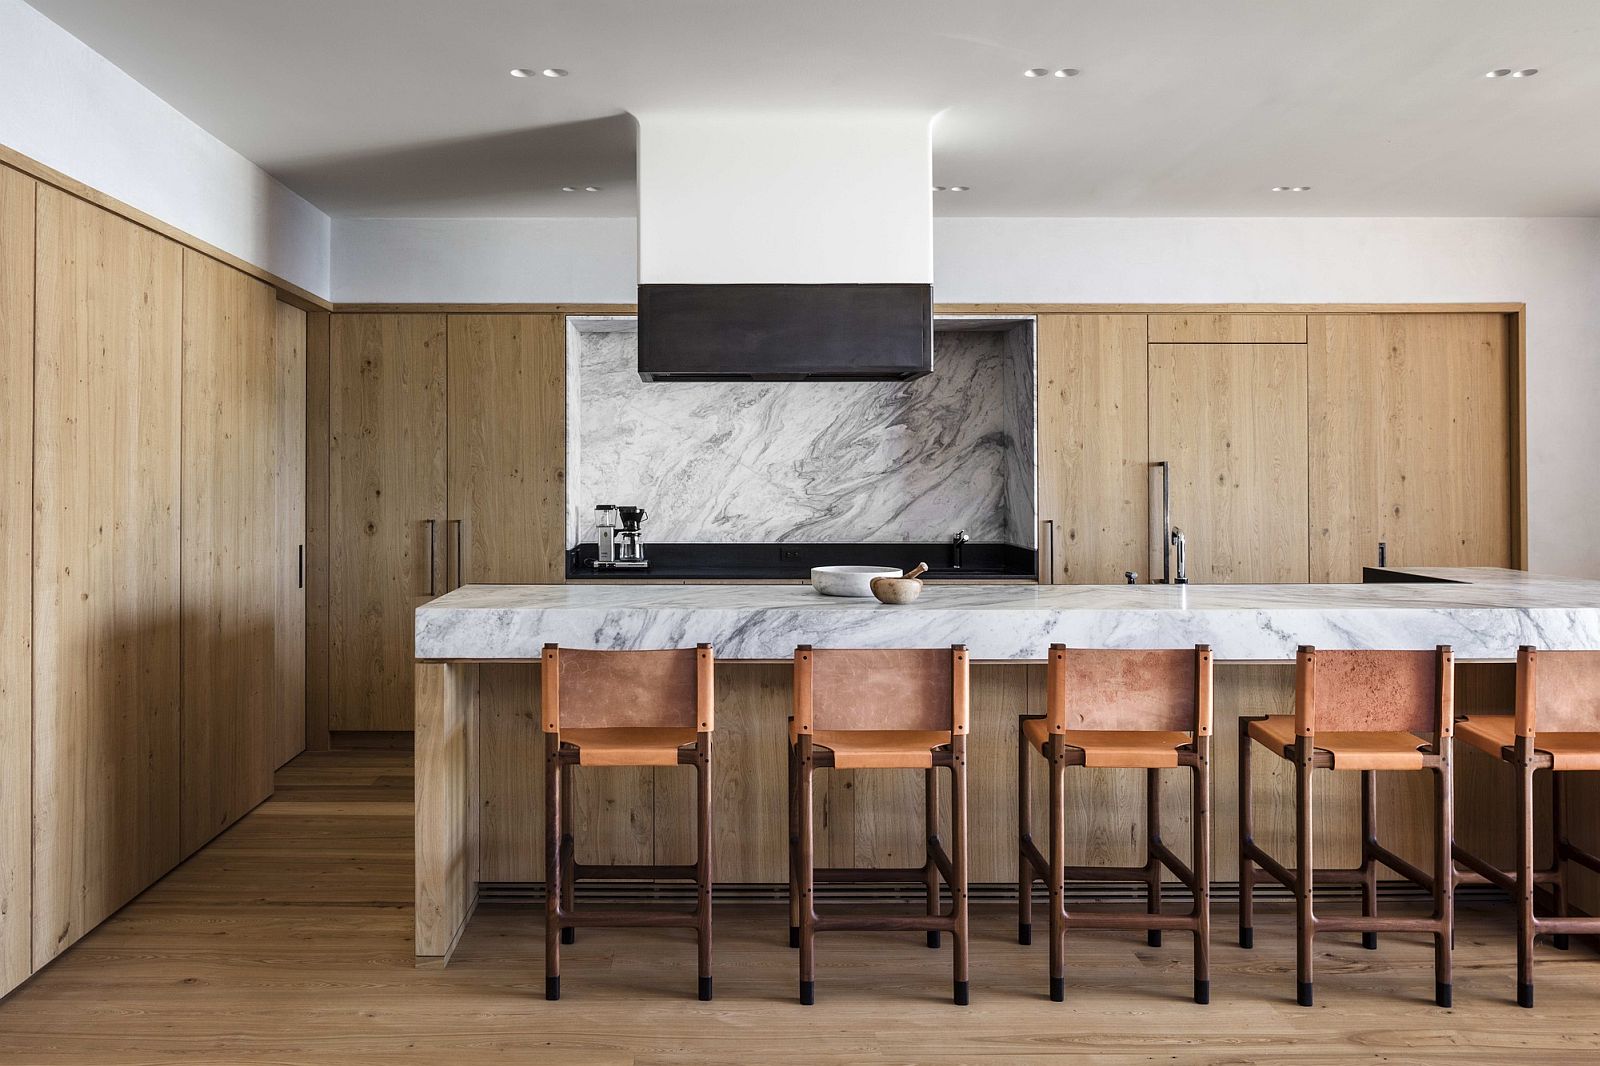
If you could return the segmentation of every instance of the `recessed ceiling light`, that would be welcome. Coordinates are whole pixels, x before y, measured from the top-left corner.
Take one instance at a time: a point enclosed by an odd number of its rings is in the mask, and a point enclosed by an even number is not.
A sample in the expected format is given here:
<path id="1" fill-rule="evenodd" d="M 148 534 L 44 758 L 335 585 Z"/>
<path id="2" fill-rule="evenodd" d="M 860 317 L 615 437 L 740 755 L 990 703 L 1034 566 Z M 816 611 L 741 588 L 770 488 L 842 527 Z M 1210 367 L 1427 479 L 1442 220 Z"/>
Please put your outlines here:
<path id="1" fill-rule="evenodd" d="M 588 193 L 595 193 L 601 191 L 601 187 L 592 185 L 584 186 L 584 191 Z"/>
<path id="2" fill-rule="evenodd" d="M 570 186 L 563 186 L 561 191 L 569 193 L 578 191 L 577 187 L 568 185 Z"/>
<path id="3" fill-rule="evenodd" d="M 932 191 L 936 192 L 947 191 L 946 187 L 941 185 L 932 185 Z"/>
<path id="4" fill-rule="evenodd" d="M 528 68 L 516 68 L 509 71 L 511 76 L 517 78 L 528 78 L 533 76 L 536 72 Z"/>
<path id="5" fill-rule="evenodd" d="M 1497 68 L 1487 72 L 1484 77 L 1495 79 L 1507 77 L 1518 78 L 1532 77 L 1538 73 L 1538 68 L 1526 68 L 1514 70 L 1510 68 Z"/>
<path id="6" fill-rule="evenodd" d="M 961 192 L 969 191 L 970 187 L 963 185 L 953 185 L 948 187 L 948 191 L 960 193 Z"/>
<path id="7" fill-rule="evenodd" d="M 1538 72 L 1538 68 L 1525 68 L 1514 72 L 1510 76 L 1514 78 L 1524 78 L 1536 75 Z"/>
<path id="8" fill-rule="evenodd" d="M 570 71 L 560 68 L 545 68 L 540 71 L 541 75 L 548 78 L 560 78 L 568 75 Z"/>
<path id="9" fill-rule="evenodd" d="M 1078 76 L 1082 71 L 1076 68 L 1062 68 L 1054 71 L 1054 76 L 1058 78 L 1070 78 Z"/>
<path id="10" fill-rule="evenodd" d="M 1030 78 L 1039 78 L 1049 75 L 1050 71 L 1046 68 L 1031 68 L 1023 72 L 1024 76 Z"/>
<path id="11" fill-rule="evenodd" d="M 1309 191 L 1311 187 L 1307 186 L 1280 186 L 1272 187 L 1271 191 L 1276 192 L 1292 192 L 1299 193 Z"/>

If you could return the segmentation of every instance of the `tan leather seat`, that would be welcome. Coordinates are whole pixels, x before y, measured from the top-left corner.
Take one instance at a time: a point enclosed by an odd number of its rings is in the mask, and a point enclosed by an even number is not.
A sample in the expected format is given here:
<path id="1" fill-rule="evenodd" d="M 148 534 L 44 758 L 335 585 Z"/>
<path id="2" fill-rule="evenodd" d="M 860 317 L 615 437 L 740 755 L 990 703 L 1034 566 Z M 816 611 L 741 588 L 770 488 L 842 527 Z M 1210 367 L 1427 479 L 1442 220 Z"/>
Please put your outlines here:
<path id="1" fill-rule="evenodd" d="M 674 766 L 679 764 L 679 749 L 697 743 L 697 731 L 692 728 L 607 727 L 564 729 L 558 734 L 560 742 L 578 748 L 578 764 L 596 766 Z"/>
<path id="2" fill-rule="evenodd" d="M 1403 731 L 1319 732 L 1314 735 L 1315 748 L 1331 755 L 1334 769 L 1353 770 L 1413 770 L 1423 768 L 1424 761 L 1422 749 L 1427 743 L 1414 734 Z M 1286 758 L 1292 758 L 1295 741 L 1295 721 L 1293 715 L 1278 715 L 1248 722 L 1248 733 L 1254 739 Z"/>
<path id="3" fill-rule="evenodd" d="M 1061 733 L 1066 746 L 1084 751 L 1084 765 L 1090 767 L 1155 768 L 1178 766 L 1178 750 L 1192 744 L 1192 736 L 1186 732 L 1174 731 L 1072 730 Z M 1049 737 L 1048 720 L 1042 719 L 1027 719 L 1023 723 L 1024 734 L 1031 745 L 1042 753 Z"/>
<path id="4" fill-rule="evenodd" d="M 813 733 L 813 745 L 831 750 L 837 768 L 931 768 L 933 764 L 933 749 L 950 745 L 952 734 L 947 731 L 888 730 L 819 730 Z"/>
<path id="5" fill-rule="evenodd" d="M 1534 738 L 1534 750 L 1551 755 L 1554 770 L 1600 770 L 1600 732 L 1538 732 Z M 1459 719 L 1456 724 L 1456 737 L 1496 759 L 1505 757 L 1504 749 L 1515 747 L 1515 717 L 1509 714 L 1476 716 Z"/>

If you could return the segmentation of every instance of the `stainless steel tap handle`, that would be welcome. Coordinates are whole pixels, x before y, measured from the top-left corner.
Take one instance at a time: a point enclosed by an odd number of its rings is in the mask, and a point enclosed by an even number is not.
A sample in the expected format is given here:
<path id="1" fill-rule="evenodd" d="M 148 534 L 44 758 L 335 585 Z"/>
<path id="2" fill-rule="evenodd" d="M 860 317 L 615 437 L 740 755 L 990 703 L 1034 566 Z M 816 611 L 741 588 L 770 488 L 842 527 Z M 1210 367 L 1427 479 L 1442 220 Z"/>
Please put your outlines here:
<path id="1" fill-rule="evenodd" d="M 1175 527 L 1171 529 L 1169 540 L 1171 545 L 1176 548 L 1176 576 L 1173 583 L 1182 584 L 1187 584 L 1186 549 L 1186 539 L 1182 530 Z"/>

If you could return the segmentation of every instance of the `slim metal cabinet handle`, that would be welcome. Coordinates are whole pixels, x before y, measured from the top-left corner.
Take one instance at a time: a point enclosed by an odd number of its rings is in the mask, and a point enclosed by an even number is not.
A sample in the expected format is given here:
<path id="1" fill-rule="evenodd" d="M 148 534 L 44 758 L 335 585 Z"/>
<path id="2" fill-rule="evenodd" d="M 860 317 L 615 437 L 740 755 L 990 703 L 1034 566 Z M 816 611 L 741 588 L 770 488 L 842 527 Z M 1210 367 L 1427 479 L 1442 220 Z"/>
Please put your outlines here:
<path id="1" fill-rule="evenodd" d="M 463 562 L 463 548 L 462 544 L 463 534 L 463 520 L 458 518 L 448 523 L 455 527 L 455 555 L 457 583 L 455 587 L 460 588 L 465 582 Z"/>
<path id="2" fill-rule="evenodd" d="M 297 573 L 297 589 L 304 589 L 305 565 L 305 547 L 303 543 L 298 546 Z"/>
<path id="3" fill-rule="evenodd" d="M 1055 523 L 1053 519 L 1044 519 L 1042 525 L 1046 528 L 1043 536 L 1044 542 L 1044 549 L 1043 553 L 1046 564 L 1046 579 L 1043 583 L 1056 584 L 1055 555 Z"/>
<path id="4" fill-rule="evenodd" d="M 1171 550 L 1172 528 L 1171 499 L 1171 461 L 1163 460 L 1151 464 L 1160 468 L 1162 475 L 1162 512 L 1163 516 L 1162 537 L 1162 583 L 1171 584 Z"/>
<path id="5" fill-rule="evenodd" d="M 437 523 L 436 519 L 429 518 L 424 520 L 428 528 L 428 589 L 427 594 L 430 598 L 436 595 L 436 529 Z"/>

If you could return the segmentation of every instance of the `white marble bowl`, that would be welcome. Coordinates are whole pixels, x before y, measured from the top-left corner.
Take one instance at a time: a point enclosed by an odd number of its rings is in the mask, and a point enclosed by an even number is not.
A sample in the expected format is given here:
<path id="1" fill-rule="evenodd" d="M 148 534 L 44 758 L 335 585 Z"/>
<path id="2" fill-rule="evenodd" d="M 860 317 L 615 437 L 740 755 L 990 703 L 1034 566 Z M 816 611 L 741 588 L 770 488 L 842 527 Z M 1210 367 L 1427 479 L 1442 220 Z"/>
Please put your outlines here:
<path id="1" fill-rule="evenodd" d="M 812 567 L 811 582 L 815 591 L 825 596 L 848 597 L 872 597 L 871 579 L 882 577 L 900 577 L 903 573 L 901 569 L 873 566 L 843 565 Z"/>

